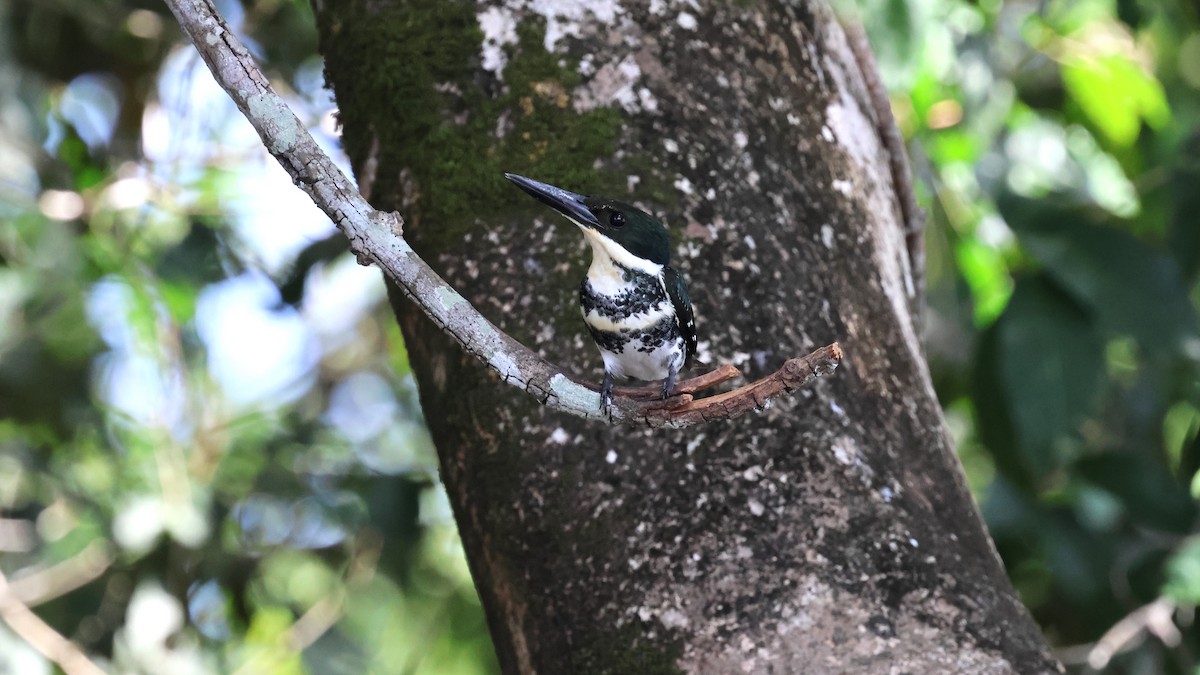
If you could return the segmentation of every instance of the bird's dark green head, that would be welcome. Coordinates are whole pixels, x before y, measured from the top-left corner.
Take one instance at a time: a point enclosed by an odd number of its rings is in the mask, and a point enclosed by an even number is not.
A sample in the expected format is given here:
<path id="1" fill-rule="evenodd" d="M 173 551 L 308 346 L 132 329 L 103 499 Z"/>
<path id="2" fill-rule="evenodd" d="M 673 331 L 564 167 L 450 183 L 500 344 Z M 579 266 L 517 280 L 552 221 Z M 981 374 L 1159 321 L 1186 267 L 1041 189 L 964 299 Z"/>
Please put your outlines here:
<path id="1" fill-rule="evenodd" d="M 539 201 L 551 207 L 583 229 L 586 236 L 590 233 L 611 241 L 637 258 L 658 265 L 669 265 L 670 241 L 668 231 L 657 218 L 629 204 L 601 196 L 585 196 L 515 174 L 505 173 L 505 177 Z"/>

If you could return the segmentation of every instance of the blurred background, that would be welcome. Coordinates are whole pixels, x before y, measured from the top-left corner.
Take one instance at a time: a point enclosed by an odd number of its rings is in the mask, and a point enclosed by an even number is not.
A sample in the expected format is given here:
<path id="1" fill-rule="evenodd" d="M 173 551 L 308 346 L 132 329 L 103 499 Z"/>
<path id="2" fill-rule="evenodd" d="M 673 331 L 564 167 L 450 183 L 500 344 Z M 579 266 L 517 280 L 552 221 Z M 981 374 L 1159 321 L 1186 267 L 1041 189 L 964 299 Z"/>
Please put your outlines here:
<path id="1" fill-rule="evenodd" d="M 71 639 L 94 661 L 128 673 L 494 673 L 496 664 L 444 494 L 398 330 L 388 310 L 378 272 L 355 265 L 326 218 L 291 184 L 186 44 L 166 9 L 154 0 L 0 0 L 0 566 L 7 588 L 0 605 L 0 673 L 50 673 L 58 667 L 29 645 L 52 630 Z M 929 214 L 927 347 L 937 386 L 974 492 L 1015 584 L 1049 639 L 1074 672 L 1200 674 L 1200 633 L 1193 620 L 1200 593 L 1200 327 L 1200 3 L 1195 0 L 979 0 L 845 0 L 839 9 L 863 16 L 902 132 L 911 142 L 920 200 Z M 222 0 L 216 3 L 320 142 L 339 158 L 336 123 L 307 0 Z"/>

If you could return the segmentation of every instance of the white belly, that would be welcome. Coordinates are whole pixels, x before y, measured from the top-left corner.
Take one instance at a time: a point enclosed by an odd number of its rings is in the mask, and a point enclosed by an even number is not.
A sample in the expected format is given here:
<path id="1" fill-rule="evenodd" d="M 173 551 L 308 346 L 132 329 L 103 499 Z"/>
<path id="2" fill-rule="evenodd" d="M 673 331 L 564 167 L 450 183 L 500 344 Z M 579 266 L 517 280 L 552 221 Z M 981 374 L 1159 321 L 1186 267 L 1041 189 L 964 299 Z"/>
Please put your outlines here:
<path id="1" fill-rule="evenodd" d="M 673 366 L 677 372 L 682 367 L 684 359 L 683 342 L 681 338 L 665 343 L 650 351 L 642 349 L 645 345 L 639 339 L 635 339 L 626 344 L 622 353 L 615 353 L 602 347 L 599 348 L 607 371 L 611 372 L 615 377 L 634 378 L 645 381 L 654 381 L 666 378 Z"/>

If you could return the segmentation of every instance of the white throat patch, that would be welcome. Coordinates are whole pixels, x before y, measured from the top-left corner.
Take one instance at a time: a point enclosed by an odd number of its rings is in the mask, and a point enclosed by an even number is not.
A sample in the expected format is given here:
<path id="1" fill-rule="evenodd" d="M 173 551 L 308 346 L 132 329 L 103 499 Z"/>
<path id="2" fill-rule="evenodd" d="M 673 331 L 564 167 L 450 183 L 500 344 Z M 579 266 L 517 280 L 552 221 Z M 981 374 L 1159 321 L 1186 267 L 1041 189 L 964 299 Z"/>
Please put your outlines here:
<path id="1" fill-rule="evenodd" d="M 592 249 L 593 255 L 592 265 L 589 271 L 589 278 L 598 275 L 614 274 L 619 277 L 621 272 L 613 266 L 614 262 L 623 267 L 655 276 L 661 275 L 664 266 L 635 256 L 611 239 L 592 228 L 579 226 Z"/>

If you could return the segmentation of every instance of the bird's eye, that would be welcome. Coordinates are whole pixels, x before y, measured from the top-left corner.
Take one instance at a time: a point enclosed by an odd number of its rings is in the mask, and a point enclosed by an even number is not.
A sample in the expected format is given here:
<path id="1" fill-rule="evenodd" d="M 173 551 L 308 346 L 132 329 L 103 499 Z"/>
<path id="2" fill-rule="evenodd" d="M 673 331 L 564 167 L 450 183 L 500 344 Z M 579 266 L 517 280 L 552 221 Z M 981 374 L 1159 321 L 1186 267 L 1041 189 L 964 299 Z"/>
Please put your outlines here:
<path id="1" fill-rule="evenodd" d="M 611 227 L 622 227 L 625 223 L 625 218 L 622 212 L 614 211 L 610 213 L 608 220 Z"/>

